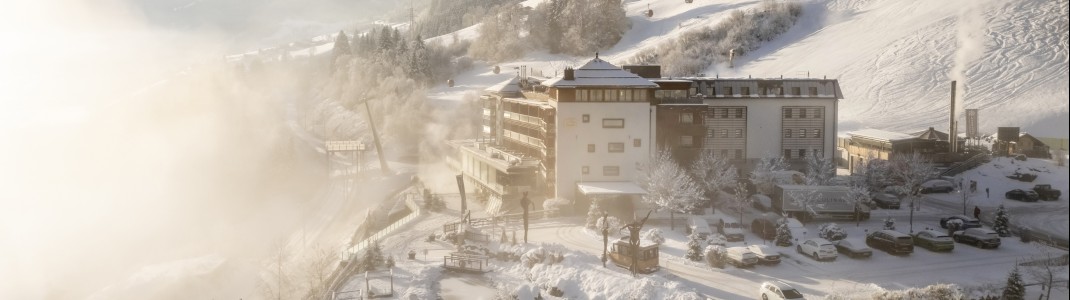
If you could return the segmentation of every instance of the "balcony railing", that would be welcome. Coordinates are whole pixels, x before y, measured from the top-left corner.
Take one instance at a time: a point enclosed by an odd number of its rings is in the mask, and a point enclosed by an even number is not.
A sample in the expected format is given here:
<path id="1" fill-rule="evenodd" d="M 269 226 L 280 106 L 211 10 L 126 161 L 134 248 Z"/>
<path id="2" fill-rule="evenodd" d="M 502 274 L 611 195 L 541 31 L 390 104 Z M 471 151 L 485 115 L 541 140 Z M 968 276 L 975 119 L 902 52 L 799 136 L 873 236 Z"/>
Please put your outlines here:
<path id="1" fill-rule="evenodd" d="M 503 130 L 505 138 L 509 138 L 521 143 L 540 149 L 545 149 L 545 146 L 541 139 L 529 136 L 508 130 Z"/>
<path id="2" fill-rule="evenodd" d="M 504 112 L 504 117 L 507 119 L 514 120 L 519 122 L 537 126 L 544 131 L 547 124 L 546 124 L 542 118 L 520 114 L 512 112 Z"/>

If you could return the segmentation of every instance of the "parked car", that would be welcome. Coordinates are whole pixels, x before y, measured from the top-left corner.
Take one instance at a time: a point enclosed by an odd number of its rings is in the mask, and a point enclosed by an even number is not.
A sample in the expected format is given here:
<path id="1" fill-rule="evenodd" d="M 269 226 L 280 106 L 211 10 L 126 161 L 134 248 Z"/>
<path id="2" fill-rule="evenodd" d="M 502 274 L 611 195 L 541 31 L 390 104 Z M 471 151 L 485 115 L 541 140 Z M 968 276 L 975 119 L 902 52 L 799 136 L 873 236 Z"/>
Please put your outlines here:
<path id="1" fill-rule="evenodd" d="M 758 263 L 759 260 L 756 254 L 750 251 L 748 247 L 728 247 L 726 253 L 726 255 L 728 262 L 735 266 L 740 268 L 744 268 L 751 267 Z"/>
<path id="2" fill-rule="evenodd" d="M 834 242 L 836 248 L 838 252 L 852 258 L 866 258 L 872 256 L 872 249 L 868 247 L 863 243 L 859 241 L 854 241 L 847 239 Z"/>
<path id="3" fill-rule="evenodd" d="M 743 227 L 735 218 L 727 215 L 718 213 L 714 215 L 717 217 L 717 230 L 726 237 L 729 242 L 740 241 L 744 241 Z"/>
<path id="4" fill-rule="evenodd" d="M 1005 176 L 1008 178 L 1024 182 L 1033 182 L 1037 177 L 1037 175 L 1032 173 L 1021 173 L 1016 171 L 1015 173 L 1009 176 Z"/>
<path id="5" fill-rule="evenodd" d="M 1031 190 L 1014 189 L 1005 193 L 1005 198 L 1008 199 L 1021 201 L 1026 202 L 1034 202 L 1038 201 L 1040 197 L 1039 194 Z"/>
<path id="6" fill-rule="evenodd" d="M 913 240 L 911 236 L 894 230 L 878 230 L 868 234 L 866 238 L 866 244 L 873 248 L 882 250 L 892 254 L 909 254 L 913 252 Z"/>
<path id="7" fill-rule="evenodd" d="M 921 188 L 921 193 L 948 193 L 953 192 L 955 188 L 954 184 L 949 181 L 941 179 L 934 179 L 922 183 Z"/>
<path id="8" fill-rule="evenodd" d="M 875 206 L 886 209 L 900 209 L 901 205 L 901 199 L 894 194 L 888 193 L 877 193 L 872 197 L 872 201 L 877 205 Z"/>
<path id="9" fill-rule="evenodd" d="M 835 260 L 837 256 L 836 247 L 829 241 L 822 238 L 810 238 L 800 243 L 796 248 L 797 252 L 803 254 L 811 256 L 814 260 Z"/>
<path id="10" fill-rule="evenodd" d="M 1057 189 L 1053 189 L 1050 184 L 1038 184 L 1034 186 L 1032 190 L 1037 193 L 1041 200 L 1050 201 L 1054 201 L 1058 200 L 1061 196 L 1061 191 Z"/>
<path id="11" fill-rule="evenodd" d="M 936 230 L 924 230 L 918 232 L 913 235 L 914 245 L 933 251 L 952 251 L 954 248 L 954 241 L 944 233 Z"/>
<path id="12" fill-rule="evenodd" d="M 790 299 L 794 300 L 805 299 L 803 295 L 799 291 L 787 284 L 781 281 L 773 281 L 769 282 L 765 282 L 761 285 L 760 290 L 761 300 L 783 300 Z"/>
<path id="13" fill-rule="evenodd" d="M 950 220 L 960 220 L 963 225 L 959 228 L 960 230 L 970 228 L 978 228 L 983 227 L 979 220 L 967 216 L 961 215 L 956 215 L 954 216 L 945 217 L 940 219 L 940 224 L 942 228 L 948 228 L 947 223 Z"/>
<path id="14" fill-rule="evenodd" d="M 696 216 L 692 216 L 688 218 L 688 226 L 686 229 L 686 234 L 694 234 L 700 239 L 704 240 L 708 238 L 713 232 L 710 228 L 708 223 L 706 219 L 702 217 Z"/>
<path id="15" fill-rule="evenodd" d="M 760 264 L 773 265 L 780 263 L 780 254 L 777 250 L 772 247 L 764 245 L 751 245 L 747 247 L 756 255 Z"/>
<path id="16" fill-rule="evenodd" d="M 776 235 L 776 230 L 777 226 L 776 222 L 772 218 L 757 218 L 752 221 L 750 229 L 756 235 L 765 240 L 771 240 L 775 239 Z"/>
<path id="17" fill-rule="evenodd" d="M 970 228 L 968 229 L 954 232 L 952 237 L 955 242 L 973 245 L 979 248 L 997 248 L 1000 246 L 1001 242 L 1000 238 L 997 233 L 992 230 L 983 228 Z"/>
<path id="18" fill-rule="evenodd" d="M 750 197 L 751 201 L 753 207 L 758 210 L 764 212 L 768 211 L 772 209 L 772 200 L 768 196 L 760 194 L 755 194 Z"/>

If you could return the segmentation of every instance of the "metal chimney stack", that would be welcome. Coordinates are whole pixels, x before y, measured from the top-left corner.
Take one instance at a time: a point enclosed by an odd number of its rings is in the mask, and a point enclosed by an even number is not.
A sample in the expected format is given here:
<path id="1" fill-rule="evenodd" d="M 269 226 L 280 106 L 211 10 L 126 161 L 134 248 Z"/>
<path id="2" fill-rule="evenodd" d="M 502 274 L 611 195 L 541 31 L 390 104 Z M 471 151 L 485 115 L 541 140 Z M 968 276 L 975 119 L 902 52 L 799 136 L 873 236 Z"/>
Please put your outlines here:
<path id="1" fill-rule="evenodd" d="M 951 85 L 951 101 L 950 105 L 949 126 L 949 135 L 950 149 L 949 147 L 951 153 L 957 153 L 957 126 L 956 117 L 956 90 L 957 82 L 952 80 Z"/>

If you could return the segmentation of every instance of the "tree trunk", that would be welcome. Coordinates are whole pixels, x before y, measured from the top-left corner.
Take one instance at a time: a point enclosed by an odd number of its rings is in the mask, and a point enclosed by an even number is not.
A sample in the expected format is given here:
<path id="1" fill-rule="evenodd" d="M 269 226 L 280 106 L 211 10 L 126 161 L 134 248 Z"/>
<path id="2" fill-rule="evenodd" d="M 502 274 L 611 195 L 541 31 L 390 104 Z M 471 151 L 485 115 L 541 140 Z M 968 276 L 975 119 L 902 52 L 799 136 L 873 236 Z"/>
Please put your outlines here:
<path id="1" fill-rule="evenodd" d="M 670 210 L 670 230 L 674 230 L 675 221 L 674 220 L 674 211 L 672 210 Z"/>

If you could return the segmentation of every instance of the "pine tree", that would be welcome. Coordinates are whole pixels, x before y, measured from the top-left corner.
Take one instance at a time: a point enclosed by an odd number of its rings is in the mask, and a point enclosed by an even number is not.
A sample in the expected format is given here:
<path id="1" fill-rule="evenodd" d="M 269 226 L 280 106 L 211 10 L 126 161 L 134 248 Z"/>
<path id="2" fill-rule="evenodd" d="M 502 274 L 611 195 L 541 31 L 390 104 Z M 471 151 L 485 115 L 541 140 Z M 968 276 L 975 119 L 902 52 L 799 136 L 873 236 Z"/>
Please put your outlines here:
<path id="1" fill-rule="evenodd" d="M 347 55 L 352 53 L 350 43 L 348 37 L 344 31 L 341 31 L 337 34 L 333 48 L 333 52 L 336 57 L 342 55 Z"/>
<path id="2" fill-rule="evenodd" d="M 688 250 L 686 254 L 686 258 L 693 261 L 701 261 L 703 256 L 701 245 L 696 234 L 689 235 L 689 240 L 687 246 L 688 246 Z"/>
<path id="3" fill-rule="evenodd" d="M 789 246 L 793 245 L 793 239 L 791 231 L 787 224 L 787 222 L 781 219 L 778 224 L 775 241 L 777 246 Z"/>
<path id="4" fill-rule="evenodd" d="M 1009 218 L 1003 205 L 1000 205 L 997 210 L 995 219 L 993 225 L 993 229 L 998 235 L 1002 237 L 1006 237 L 1010 236 L 1009 226 Z"/>
<path id="5" fill-rule="evenodd" d="M 1009 300 L 1023 300 L 1025 295 L 1025 287 L 1023 282 L 1022 277 L 1017 266 L 1015 266 L 1011 271 L 1008 277 L 1007 282 L 1002 294 L 1002 299 Z"/>

